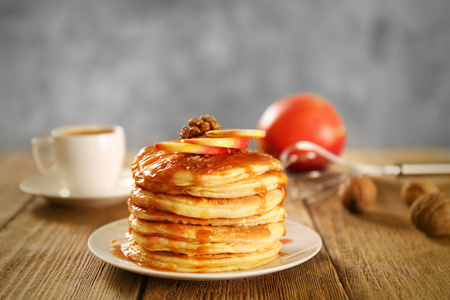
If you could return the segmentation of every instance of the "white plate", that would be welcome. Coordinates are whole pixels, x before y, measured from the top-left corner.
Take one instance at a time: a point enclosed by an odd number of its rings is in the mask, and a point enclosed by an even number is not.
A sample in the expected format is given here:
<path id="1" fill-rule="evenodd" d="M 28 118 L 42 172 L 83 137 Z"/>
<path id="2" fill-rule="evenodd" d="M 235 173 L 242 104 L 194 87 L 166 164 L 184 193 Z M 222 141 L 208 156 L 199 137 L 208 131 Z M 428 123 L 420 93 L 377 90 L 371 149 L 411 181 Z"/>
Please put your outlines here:
<path id="1" fill-rule="evenodd" d="M 32 195 L 44 197 L 51 203 L 74 207 L 95 207 L 109 205 L 125 200 L 129 195 L 133 183 L 130 170 L 124 170 L 122 172 L 121 177 L 116 186 L 109 192 L 105 194 L 95 195 L 82 195 L 74 193 L 70 193 L 65 189 L 62 188 L 57 177 L 51 176 L 44 176 L 40 174 L 33 175 L 26 178 L 21 182 L 19 186 L 22 191 Z"/>
<path id="2" fill-rule="evenodd" d="M 110 243 L 111 239 L 123 239 L 128 229 L 128 219 L 123 219 L 108 224 L 96 230 L 90 237 L 88 241 L 88 245 L 91 252 L 99 258 L 107 263 L 119 268 L 140 274 L 164 278 L 187 280 L 199 280 L 203 281 L 233 279 L 249 277 L 272 273 L 287 269 L 300 264 L 310 259 L 318 253 L 322 246 L 322 241 L 319 235 L 311 229 L 303 225 L 291 220 L 285 220 L 287 235 L 282 239 L 292 240 L 292 242 L 283 245 L 281 252 L 287 254 L 263 266 L 243 271 L 236 271 L 217 273 L 184 273 L 159 271 L 141 267 L 132 262 L 121 259 L 113 255 L 110 251 Z M 290 260 L 285 261 L 284 258 L 299 252 L 301 252 Z"/>

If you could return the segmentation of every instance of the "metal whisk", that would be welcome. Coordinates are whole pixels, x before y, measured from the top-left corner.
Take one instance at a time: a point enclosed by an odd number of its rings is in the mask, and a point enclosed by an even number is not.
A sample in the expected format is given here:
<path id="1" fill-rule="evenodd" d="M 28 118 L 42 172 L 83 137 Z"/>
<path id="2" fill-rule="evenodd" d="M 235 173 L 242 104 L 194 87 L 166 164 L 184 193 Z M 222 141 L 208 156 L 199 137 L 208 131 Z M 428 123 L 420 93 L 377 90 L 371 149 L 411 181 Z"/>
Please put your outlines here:
<path id="1" fill-rule="evenodd" d="M 324 199 L 335 192 L 342 183 L 351 176 L 360 175 L 376 176 L 391 175 L 397 176 L 416 175 L 427 175 L 450 174 L 450 164 L 409 164 L 387 165 L 370 165 L 352 162 L 344 159 L 330 152 L 317 144 L 307 141 L 300 141 L 288 147 L 281 153 L 280 157 L 284 170 L 288 167 L 299 160 L 303 161 L 316 158 L 317 154 L 331 162 L 344 168 L 344 171 L 335 173 L 320 171 L 313 171 L 304 173 L 301 178 L 301 183 L 298 184 L 298 189 L 291 191 L 294 193 L 294 197 L 298 197 L 304 199 L 309 203 L 317 202 Z M 305 151 L 301 154 L 293 153 L 298 150 Z"/>

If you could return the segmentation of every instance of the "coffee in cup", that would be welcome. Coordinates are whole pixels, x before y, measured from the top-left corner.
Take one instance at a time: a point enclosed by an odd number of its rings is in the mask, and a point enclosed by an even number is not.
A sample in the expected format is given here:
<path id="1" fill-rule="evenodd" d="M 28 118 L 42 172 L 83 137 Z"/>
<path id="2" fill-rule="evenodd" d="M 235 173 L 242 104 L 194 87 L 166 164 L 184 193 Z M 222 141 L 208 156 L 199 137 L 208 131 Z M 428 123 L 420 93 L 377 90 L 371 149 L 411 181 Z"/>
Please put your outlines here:
<path id="1" fill-rule="evenodd" d="M 106 195 L 111 192 L 118 181 L 123 167 L 125 152 L 125 140 L 123 128 L 118 126 L 82 125 L 57 128 L 51 131 L 51 137 L 34 137 L 31 142 L 32 146 L 32 154 L 38 168 L 43 175 L 60 181 L 61 188 L 67 196 L 76 194 L 78 196 L 97 196 Z M 42 158 L 42 151 L 44 147 L 50 147 L 51 158 L 53 161 L 51 166 L 45 165 Z"/>

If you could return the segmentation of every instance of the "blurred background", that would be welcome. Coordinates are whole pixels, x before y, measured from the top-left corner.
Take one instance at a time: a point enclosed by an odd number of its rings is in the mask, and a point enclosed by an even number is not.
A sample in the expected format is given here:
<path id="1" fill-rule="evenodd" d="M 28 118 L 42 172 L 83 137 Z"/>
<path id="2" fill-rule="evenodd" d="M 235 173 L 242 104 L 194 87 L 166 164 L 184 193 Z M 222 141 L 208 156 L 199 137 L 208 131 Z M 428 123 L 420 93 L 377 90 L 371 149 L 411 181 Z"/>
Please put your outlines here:
<path id="1" fill-rule="evenodd" d="M 295 1 L 241 0 L 95 0 L 0 0 L 0 151 L 28 151 L 30 137 L 48 135 L 53 127 L 80 123 L 119 124 L 125 128 L 130 152 L 156 141 L 174 139 L 189 119 L 207 113 L 215 116 L 225 128 L 255 128 L 259 118 L 268 105 L 279 99 L 298 92 L 315 92 L 329 99 L 343 117 L 348 129 L 348 147 L 450 147 L 450 1 L 446 0 L 366 0 L 299 0 Z"/>

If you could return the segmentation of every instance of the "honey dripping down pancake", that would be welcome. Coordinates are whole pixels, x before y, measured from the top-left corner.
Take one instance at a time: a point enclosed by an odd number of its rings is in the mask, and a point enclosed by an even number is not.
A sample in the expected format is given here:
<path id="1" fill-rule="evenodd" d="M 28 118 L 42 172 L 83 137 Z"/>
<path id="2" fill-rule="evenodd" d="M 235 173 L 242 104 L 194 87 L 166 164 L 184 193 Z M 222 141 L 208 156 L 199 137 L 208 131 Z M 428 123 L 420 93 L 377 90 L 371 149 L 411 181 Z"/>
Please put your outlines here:
<path id="1" fill-rule="evenodd" d="M 188 127 L 183 128 L 180 141 L 163 142 L 143 148 L 136 157 L 132 165 L 133 176 L 135 183 L 128 201 L 128 208 L 130 213 L 127 240 L 121 248 L 127 258 L 147 267 L 168 271 L 181 272 L 221 272 L 248 269 L 263 265 L 277 258 L 282 245 L 279 240 L 285 233 L 284 219 L 286 218 L 286 210 L 283 205 L 286 193 L 287 176 L 281 171 L 281 163 L 271 156 L 257 151 L 246 150 L 249 138 L 263 137 L 265 133 L 257 130 L 219 130 L 217 121 L 209 116 L 189 120 Z"/>
<path id="2" fill-rule="evenodd" d="M 129 212 L 138 219 L 157 222 L 178 223 L 183 224 L 202 225 L 225 226 L 252 225 L 264 224 L 265 223 L 283 221 L 286 217 L 286 210 L 284 206 L 280 204 L 267 211 L 263 211 L 243 217 L 225 217 L 203 218 L 189 217 L 185 215 L 172 213 L 167 211 L 151 208 L 142 207 L 129 199 L 128 204 Z M 229 211 L 235 211 L 232 207 Z"/>
<path id="3" fill-rule="evenodd" d="M 269 191 L 238 198 L 213 198 L 197 197 L 186 195 L 177 195 L 162 193 L 154 193 L 137 186 L 135 186 L 131 192 L 130 197 L 131 201 L 142 208 L 163 210 L 169 212 L 179 215 L 189 217 L 206 219 L 213 218 L 233 218 L 246 217 L 263 213 L 273 208 L 283 202 L 286 196 L 286 188 L 273 189 Z"/>
<path id="4" fill-rule="evenodd" d="M 154 146 L 149 146 L 142 149 L 132 165 L 133 176 L 136 181 L 142 184 L 146 181 L 162 183 L 171 186 L 217 186 L 233 182 L 270 171 L 281 171 L 281 163 L 270 155 L 255 151 L 239 150 L 231 155 L 227 154 L 211 155 L 193 154 L 189 153 L 171 152 L 156 149 Z"/>

